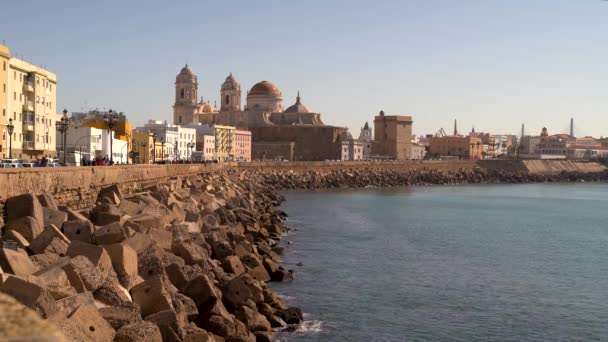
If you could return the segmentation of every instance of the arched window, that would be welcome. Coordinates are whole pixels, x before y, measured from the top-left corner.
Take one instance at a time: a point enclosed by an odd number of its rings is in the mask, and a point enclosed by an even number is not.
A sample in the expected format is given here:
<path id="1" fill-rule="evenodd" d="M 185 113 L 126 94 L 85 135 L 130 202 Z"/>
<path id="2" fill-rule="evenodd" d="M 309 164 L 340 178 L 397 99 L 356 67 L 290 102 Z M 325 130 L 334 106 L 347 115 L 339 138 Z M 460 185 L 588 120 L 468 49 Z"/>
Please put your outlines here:
<path id="1" fill-rule="evenodd" d="M 225 104 L 229 104 L 229 95 L 226 95 L 225 98 Z"/>
<path id="2" fill-rule="evenodd" d="M 182 116 L 179 116 L 179 122 L 181 125 L 182 121 Z"/>
<path id="3" fill-rule="evenodd" d="M 184 99 L 185 93 L 184 94 L 184 89 L 182 88 L 180 92 L 180 98 L 183 99 Z"/>

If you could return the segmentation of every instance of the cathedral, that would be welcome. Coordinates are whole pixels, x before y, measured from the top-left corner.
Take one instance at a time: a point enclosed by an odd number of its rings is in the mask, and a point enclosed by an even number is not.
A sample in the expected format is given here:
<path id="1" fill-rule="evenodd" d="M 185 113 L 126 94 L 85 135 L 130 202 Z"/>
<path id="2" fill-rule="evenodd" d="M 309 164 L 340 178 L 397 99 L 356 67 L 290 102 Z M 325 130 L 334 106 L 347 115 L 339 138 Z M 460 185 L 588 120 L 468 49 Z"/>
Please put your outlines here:
<path id="1" fill-rule="evenodd" d="M 220 109 L 208 101 L 198 100 L 198 79 L 187 64 L 176 77 L 175 88 L 174 123 L 178 125 L 183 124 L 221 125 L 234 126 L 238 129 L 252 131 L 252 153 L 254 159 L 321 160 L 329 160 L 340 159 L 341 145 L 340 138 L 347 128 L 325 125 L 321 119 L 321 114 L 313 112 L 303 104 L 299 92 L 294 104 L 285 109 L 283 103 L 283 94 L 272 82 L 264 81 L 255 84 L 246 94 L 246 103 L 243 109 L 241 102 L 241 86 L 232 73 L 226 78 L 220 89 Z"/>

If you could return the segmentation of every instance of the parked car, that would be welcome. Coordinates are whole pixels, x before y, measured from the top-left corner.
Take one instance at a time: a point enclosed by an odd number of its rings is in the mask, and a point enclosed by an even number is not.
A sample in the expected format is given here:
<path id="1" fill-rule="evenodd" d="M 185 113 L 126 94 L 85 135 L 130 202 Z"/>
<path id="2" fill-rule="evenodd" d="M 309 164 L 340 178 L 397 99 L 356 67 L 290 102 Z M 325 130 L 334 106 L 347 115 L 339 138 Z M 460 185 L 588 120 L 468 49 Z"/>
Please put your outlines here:
<path id="1" fill-rule="evenodd" d="M 47 167 L 60 167 L 61 165 L 57 163 L 53 162 L 49 162 L 48 164 L 47 162 Z"/>
<path id="2" fill-rule="evenodd" d="M 8 164 L 12 166 L 10 167 L 17 168 L 19 167 L 19 163 L 18 159 L 2 159 L 1 158 L 0 163 L 4 164 Z"/>
<path id="3" fill-rule="evenodd" d="M 0 168 L 13 168 L 12 164 L 6 163 L 0 163 Z"/>
<path id="4" fill-rule="evenodd" d="M 35 164 L 32 162 L 25 162 L 18 164 L 20 165 L 19 167 L 27 168 L 31 168 L 35 167 Z"/>

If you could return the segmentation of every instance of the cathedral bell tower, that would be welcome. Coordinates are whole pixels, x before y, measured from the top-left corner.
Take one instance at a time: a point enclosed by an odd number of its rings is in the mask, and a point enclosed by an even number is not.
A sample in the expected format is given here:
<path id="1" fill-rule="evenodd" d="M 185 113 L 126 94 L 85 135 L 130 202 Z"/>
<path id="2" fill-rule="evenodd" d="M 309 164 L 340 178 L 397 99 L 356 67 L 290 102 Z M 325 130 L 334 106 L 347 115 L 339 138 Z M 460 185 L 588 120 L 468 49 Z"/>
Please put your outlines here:
<path id="1" fill-rule="evenodd" d="M 241 111 L 241 91 L 239 82 L 235 79 L 231 72 L 221 87 L 221 105 L 220 112 L 229 111 Z"/>
<path id="2" fill-rule="evenodd" d="M 197 108 L 197 92 L 198 86 L 197 77 L 187 65 L 185 65 L 176 77 L 175 88 L 174 120 L 174 124 L 185 124 L 195 122 L 195 116 Z"/>

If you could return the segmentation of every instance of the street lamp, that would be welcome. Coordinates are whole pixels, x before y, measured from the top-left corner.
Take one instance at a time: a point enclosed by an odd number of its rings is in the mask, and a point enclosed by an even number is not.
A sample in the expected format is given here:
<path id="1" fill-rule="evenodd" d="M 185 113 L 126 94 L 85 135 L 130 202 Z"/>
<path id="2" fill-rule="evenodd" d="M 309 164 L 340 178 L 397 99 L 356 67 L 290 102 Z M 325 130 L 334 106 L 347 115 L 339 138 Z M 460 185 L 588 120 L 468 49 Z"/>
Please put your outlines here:
<path id="1" fill-rule="evenodd" d="M 164 163 L 164 156 L 165 152 L 164 148 L 165 142 L 165 138 L 163 137 L 161 137 L 161 146 L 162 150 L 161 157 L 161 163 L 165 164 Z"/>
<path id="2" fill-rule="evenodd" d="M 113 133 L 112 129 L 117 121 L 118 121 L 118 117 L 113 110 L 110 109 L 108 113 L 109 114 L 104 114 L 104 120 L 107 126 L 110 133 L 110 165 L 113 165 Z"/>
<path id="3" fill-rule="evenodd" d="M 66 165 L 66 155 L 67 157 L 66 148 L 66 136 L 68 128 L 69 120 L 67 116 L 68 111 L 65 108 L 63 111 L 63 116 L 60 120 L 56 122 L 56 127 L 59 132 L 61 132 L 62 136 L 63 161 L 63 165 Z"/>
<path id="4" fill-rule="evenodd" d="M 195 143 L 191 141 L 187 145 L 188 150 L 189 148 L 190 154 L 190 162 L 192 162 L 192 151 L 195 146 Z"/>
<path id="5" fill-rule="evenodd" d="M 153 142 L 153 162 L 155 165 L 156 161 L 156 135 L 155 131 L 149 130 L 149 134 L 151 135 Z"/>
<path id="6" fill-rule="evenodd" d="M 9 158 L 12 159 L 12 136 L 14 129 L 13 120 L 11 117 L 7 126 L 9 137 Z"/>

